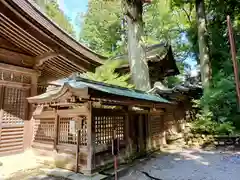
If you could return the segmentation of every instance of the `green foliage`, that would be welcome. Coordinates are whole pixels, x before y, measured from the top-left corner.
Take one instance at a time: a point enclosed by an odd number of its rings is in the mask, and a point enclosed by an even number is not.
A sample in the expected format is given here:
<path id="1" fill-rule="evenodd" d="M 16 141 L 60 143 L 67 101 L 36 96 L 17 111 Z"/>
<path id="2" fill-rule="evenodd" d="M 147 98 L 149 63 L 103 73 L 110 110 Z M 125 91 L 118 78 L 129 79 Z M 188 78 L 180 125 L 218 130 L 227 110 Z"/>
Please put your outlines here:
<path id="1" fill-rule="evenodd" d="M 51 19 L 63 29 L 70 35 L 73 37 L 75 37 L 75 32 L 72 24 L 71 24 L 69 19 L 59 7 L 59 5 L 57 1 L 55 0 L 35 0 L 35 1 L 49 17 Z"/>
<path id="2" fill-rule="evenodd" d="M 126 21 L 124 20 L 123 9 L 122 11 L 121 1 L 117 0 L 106 1 L 92 0 L 89 3 L 89 7 L 88 11 L 84 17 L 84 20 L 80 34 L 80 41 L 88 45 L 90 48 L 99 53 L 108 56 L 113 56 L 119 54 L 126 53 L 126 38 L 127 30 Z M 150 5 L 145 7 L 143 15 L 144 27 L 144 44 L 149 45 L 156 44 L 163 41 L 170 42 L 173 47 L 175 53 L 175 57 L 183 62 L 187 57 L 190 47 L 189 41 L 182 41 L 182 36 L 187 30 L 189 26 L 187 19 L 184 15 L 181 10 L 177 9 L 172 10 L 170 6 L 170 0 L 154 0 Z"/>
<path id="3" fill-rule="evenodd" d="M 103 82 L 109 84 L 115 85 L 128 88 L 133 88 L 134 86 L 130 84 L 129 85 L 130 74 L 123 75 L 121 76 L 117 73 L 115 72 L 117 67 L 118 68 L 121 64 L 121 62 L 112 60 L 111 62 L 110 60 L 101 66 L 96 68 L 95 73 L 89 72 L 82 74 L 81 77 L 96 81 Z"/>
<path id="4" fill-rule="evenodd" d="M 183 81 L 183 76 L 182 78 L 184 71 L 184 63 L 178 62 L 177 61 L 177 66 L 180 72 L 180 75 L 176 76 L 170 76 L 165 78 L 165 83 L 167 86 L 167 87 L 171 88 L 182 83 Z"/>
<path id="5" fill-rule="evenodd" d="M 234 31 L 234 35 L 236 40 L 236 47 L 238 51 L 240 48 L 240 43 L 239 39 L 240 33 L 240 5 L 237 0 L 215 1 L 205 0 L 205 9 L 207 17 L 208 23 L 208 34 L 210 50 L 210 55 L 212 75 L 212 79 L 210 83 L 210 87 L 208 91 L 203 97 L 201 101 L 201 107 L 207 104 L 211 112 L 213 112 L 213 116 L 212 120 L 219 122 L 231 122 L 238 129 L 240 129 L 239 116 L 237 105 L 237 99 L 234 79 L 232 62 L 230 52 L 230 45 L 228 37 L 227 25 L 226 20 L 227 15 L 231 16 Z M 191 21 L 190 26 L 188 32 L 188 40 L 191 42 L 192 46 L 191 50 L 194 55 L 195 59 L 199 62 L 199 55 L 197 37 L 197 31 L 196 20 L 195 16 L 191 16 Z M 173 8 L 182 9 L 182 7 L 189 7 L 186 12 L 186 16 L 190 14 L 190 7 L 193 6 L 193 10 L 195 9 L 194 5 L 194 1 L 172 0 L 172 4 Z M 239 52 L 238 54 L 238 60 L 239 58 Z"/>
<path id="6" fill-rule="evenodd" d="M 240 116 L 237 110 L 236 92 L 235 87 L 230 49 L 227 31 L 226 16 L 230 15 L 232 20 L 237 50 L 240 50 L 240 41 L 238 41 L 240 36 L 240 3 L 236 0 L 227 0 L 215 1 L 205 0 L 205 8 L 208 24 L 208 30 L 207 34 L 209 39 L 210 54 L 212 77 L 208 91 L 204 95 L 200 103 L 200 108 L 207 104 L 211 113 L 211 117 L 205 113 L 201 115 L 203 119 L 196 123 L 205 124 L 215 127 L 206 131 L 221 131 L 222 127 L 228 127 L 228 125 L 224 124 L 217 128 L 214 123 L 218 124 L 232 122 L 234 126 L 240 129 Z M 144 31 L 144 44 L 154 44 L 163 41 L 169 41 L 173 47 L 174 55 L 180 62 L 186 71 L 184 59 L 190 59 L 199 63 L 199 52 L 195 5 L 195 1 L 177 0 L 153 0 L 152 3 L 144 7 L 144 12 L 143 19 L 145 24 Z M 85 17 L 85 21 L 82 25 L 82 30 L 80 33 L 81 41 L 86 43 L 89 47 L 102 54 L 110 56 L 126 52 L 125 47 L 126 26 L 122 23 L 123 17 L 120 2 L 116 0 L 106 1 L 90 0 L 89 9 Z M 170 77 L 166 79 L 167 86 L 173 86 L 182 80 L 177 77 Z M 239 59 L 239 51 L 238 52 Z"/>
<path id="7" fill-rule="evenodd" d="M 88 10 L 84 18 L 83 24 L 81 26 L 82 28 L 80 34 L 80 41 L 84 42 L 88 47 L 101 54 L 107 56 L 113 56 L 119 53 L 120 51 L 119 43 L 121 40 L 122 29 L 121 26 L 122 13 L 121 8 L 121 1 L 117 0 L 107 1 L 93 0 L 89 1 Z"/>
<path id="8" fill-rule="evenodd" d="M 197 118 L 194 122 L 192 127 L 192 131 L 195 133 L 200 134 L 215 134 L 216 128 L 215 130 L 216 126 L 217 123 L 213 121 L 212 120 L 212 113 L 210 112 L 206 112 L 204 113 L 202 112 L 198 114 L 197 115 L 196 119 Z"/>
<path id="9" fill-rule="evenodd" d="M 216 121 L 212 112 L 208 110 L 202 110 L 196 115 L 196 119 L 193 123 L 192 128 L 192 132 L 198 134 L 215 134 L 219 135 L 226 134 L 231 134 L 234 132 L 235 128 L 233 125 L 233 123 L 229 121 L 226 121 L 226 119 L 222 119 L 222 121 Z M 200 101 L 195 101 L 195 107 L 201 107 Z"/>
<path id="10" fill-rule="evenodd" d="M 201 114 L 201 115 L 199 114 L 196 121 L 194 121 L 192 128 L 192 132 L 198 134 L 209 134 L 224 135 L 231 134 L 234 132 L 235 128 L 232 122 L 222 122 L 220 123 L 213 120 L 212 119 L 212 113 L 210 112 L 206 112 L 208 113 Z"/>
<path id="11" fill-rule="evenodd" d="M 157 43 L 163 41 L 168 42 L 172 45 L 175 58 L 180 61 L 185 61 L 188 55 L 191 48 L 189 41 L 185 38 L 183 38 L 186 34 L 190 26 L 190 24 L 183 10 L 179 8 L 172 8 L 171 4 L 171 0 L 153 0 L 151 4 L 147 8 L 146 6 L 145 12 L 143 17 L 145 24 L 145 34 L 148 44 Z"/>
<path id="12" fill-rule="evenodd" d="M 220 121 L 221 119 L 225 119 L 230 120 L 237 114 L 236 97 L 236 91 L 234 81 L 234 77 L 232 76 L 228 76 L 226 77 L 225 73 L 221 72 L 220 72 L 213 77 L 213 82 L 212 86 L 209 90 L 204 96 L 201 101 L 201 104 L 208 104 L 211 111 L 214 112 L 214 117 Z"/>
<path id="13" fill-rule="evenodd" d="M 235 128 L 232 123 L 233 122 L 223 122 L 225 123 L 221 123 L 217 125 L 215 129 L 216 129 L 217 134 L 224 134 L 222 135 L 228 134 L 232 134 L 234 132 Z"/>

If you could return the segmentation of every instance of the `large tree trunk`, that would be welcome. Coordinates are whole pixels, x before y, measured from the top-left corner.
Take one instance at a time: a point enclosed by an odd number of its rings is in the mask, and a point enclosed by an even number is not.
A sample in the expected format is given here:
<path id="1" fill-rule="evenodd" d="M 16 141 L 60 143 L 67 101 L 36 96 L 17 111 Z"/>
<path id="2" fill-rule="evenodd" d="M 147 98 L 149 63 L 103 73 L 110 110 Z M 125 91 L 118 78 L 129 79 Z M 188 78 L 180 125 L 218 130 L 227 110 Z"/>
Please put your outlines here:
<path id="1" fill-rule="evenodd" d="M 146 91 L 150 89 L 149 71 L 148 66 L 146 61 L 146 57 L 145 46 L 143 40 L 143 19 L 142 21 L 143 5 L 141 1 L 142 0 L 123 0 L 124 2 L 127 18 L 126 16 L 128 27 L 128 56 L 131 74 L 132 79 L 133 83 L 137 89 L 141 90 Z"/>
<path id="2" fill-rule="evenodd" d="M 200 59 L 201 73 L 201 79 L 205 94 L 209 87 L 209 83 L 211 75 L 210 63 L 209 48 L 208 43 L 207 24 L 206 17 L 205 13 L 204 0 L 197 0 L 195 1 L 196 5 L 197 25 L 198 25 L 198 34 L 199 52 Z"/>

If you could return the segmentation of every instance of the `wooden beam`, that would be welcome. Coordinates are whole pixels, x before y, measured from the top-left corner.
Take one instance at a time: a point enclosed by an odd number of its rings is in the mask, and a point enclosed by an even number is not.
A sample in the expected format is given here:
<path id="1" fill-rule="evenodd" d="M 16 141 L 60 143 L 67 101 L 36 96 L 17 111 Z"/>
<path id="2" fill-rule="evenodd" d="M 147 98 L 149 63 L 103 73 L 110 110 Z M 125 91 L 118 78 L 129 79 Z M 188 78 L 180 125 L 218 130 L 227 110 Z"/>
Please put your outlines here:
<path id="1" fill-rule="evenodd" d="M 4 63 L 0 63 L 0 69 L 5 70 L 7 70 L 20 73 L 25 74 L 33 75 L 34 76 L 36 75 L 40 76 L 40 75 L 39 71 L 33 70 L 28 68 L 18 67 L 20 66 L 9 65 Z"/>
<path id="2" fill-rule="evenodd" d="M 5 57 L 7 59 L 15 61 L 16 59 L 20 59 L 21 60 L 29 63 L 29 64 L 34 62 L 33 59 L 33 57 L 25 54 L 24 53 L 16 52 L 16 51 L 1 47 L 0 48 L 0 56 Z"/>
<path id="3" fill-rule="evenodd" d="M 85 72 L 89 70 L 85 68 L 84 67 L 79 65 L 73 61 L 71 60 L 69 59 L 71 58 L 66 58 L 62 56 L 61 56 L 64 61 L 66 61 L 74 67 L 76 67 L 76 68 Z"/>
<path id="4" fill-rule="evenodd" d="M 56 57 L 59 55 L 55 52 L 49 52 L 45 53 L 34 58 L 35 63 L 35 67 L 39 67 L 43 65 L 44 63 L 45 62 L 51 59 L 52 58 Z"/>

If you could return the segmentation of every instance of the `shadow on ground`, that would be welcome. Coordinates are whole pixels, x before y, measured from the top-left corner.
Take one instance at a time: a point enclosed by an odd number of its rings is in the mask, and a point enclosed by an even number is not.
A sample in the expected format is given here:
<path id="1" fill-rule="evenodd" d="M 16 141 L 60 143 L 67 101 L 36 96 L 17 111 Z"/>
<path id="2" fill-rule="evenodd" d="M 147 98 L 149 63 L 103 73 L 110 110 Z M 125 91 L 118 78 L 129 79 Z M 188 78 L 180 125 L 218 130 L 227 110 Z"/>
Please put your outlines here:
<path id="1" fill-rule="evenodd" d="M 172 152 L 161 154 L 157 154 L 155 158 L 153 158 L 147 162 L 138 164 L 138 165 L 130 169 L 126 175 L 120 179 L 123 180 L 147 180 L 151 179 L 160 180 L 215 180 L 229 180 L 227 179 L 235 180 L 239 180 L 240 160 L 240 155 L 236 152 L 224 152 L 216 150 L 217 151 L 210 151 L 196 150 L 190 149 L 177 152 Z"/>

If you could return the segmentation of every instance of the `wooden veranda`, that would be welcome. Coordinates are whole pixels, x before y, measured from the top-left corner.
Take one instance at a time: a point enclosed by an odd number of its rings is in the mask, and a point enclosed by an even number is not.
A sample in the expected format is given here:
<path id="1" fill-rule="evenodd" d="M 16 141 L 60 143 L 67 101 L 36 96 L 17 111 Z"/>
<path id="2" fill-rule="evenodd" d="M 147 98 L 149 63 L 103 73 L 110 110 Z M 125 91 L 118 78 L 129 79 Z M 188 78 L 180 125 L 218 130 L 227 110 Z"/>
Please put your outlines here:
<path id="1" fill-rule="evenodd" d="M 157 149 L 164 143 L 164 116 L 171 107 L 173 105 L 159 96 L 152 95 L 139 91 L 132 90 L 116 86 L 112 86 L 87 80 L 82 78 L 65 83 L 61 88 L 57 88 L 38 96 L 28 98 L 29 102 L 35 104 L 37 107 L 33 117 L 35 118 L 34 129 L 34 138 L 32 147 L 38 152 L 52 157 L 56 156 L 56 160 L 63 158 L 63 154 L 67 155 L 67 160 L 59 166 L 67 169 L 74 170 L 78 167 L 78 171 L 87 174 L 91 174 L 100 168 L 112 162 L 111 149 L 111 143 L 113 136 L 113 129 L 117 129 L 117 136 L 120 141 L 120 163 L 134 155 Z M 79 129 L 80 131 L 80 137 L 76 136 Z M 79 145 L 77 142 L 79 137 Z"/>

